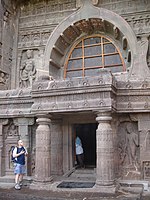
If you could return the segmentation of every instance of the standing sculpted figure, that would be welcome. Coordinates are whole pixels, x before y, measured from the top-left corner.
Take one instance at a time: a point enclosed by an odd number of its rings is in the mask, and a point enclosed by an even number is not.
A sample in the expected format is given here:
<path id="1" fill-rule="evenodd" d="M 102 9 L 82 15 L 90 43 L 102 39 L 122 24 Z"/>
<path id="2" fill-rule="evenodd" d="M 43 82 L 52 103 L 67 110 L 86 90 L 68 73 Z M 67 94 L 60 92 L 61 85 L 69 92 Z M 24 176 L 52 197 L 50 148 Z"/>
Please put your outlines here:
<path id="1" fill-rule="evenodd" d="M 26 59 L 20 69 L 20 86 L 23 87 L 28 87 L 32 86 L 32 83 L 33 81 L 36 77 L 36 69 L 34 63 L 34 61 L 32 57 L 32 50 L 27 50 L 26 54 L 27 56 L 27 61 Z"/>
<path id="2" fill-rule="evenodd" d="M 126 137 L 126 148 L 128 149 L 126 149 L 128 157 L 129 163 L 130 165 L 134 165 L 133 164 L 135 165 L 137 162 L 137 149 L 139 146 L 139 139 L 138 135 L 133 129 L 131 124 L 127 124 L 126 129 L 127 132 Z"/>

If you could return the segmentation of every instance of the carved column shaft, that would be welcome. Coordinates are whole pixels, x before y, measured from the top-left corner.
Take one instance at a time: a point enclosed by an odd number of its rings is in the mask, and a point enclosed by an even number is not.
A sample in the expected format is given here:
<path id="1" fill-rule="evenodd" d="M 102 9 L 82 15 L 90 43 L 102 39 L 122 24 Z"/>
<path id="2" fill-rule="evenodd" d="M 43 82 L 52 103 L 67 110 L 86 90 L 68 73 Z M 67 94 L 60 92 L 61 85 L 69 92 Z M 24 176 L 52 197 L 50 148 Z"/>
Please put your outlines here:
<path id="1" fill-rule="evenodd" d="M 101 186 L 112 185 L 114 184 L 114 153 L 113 142 L 112 129 L 110 123 L 110 122 L 112 118 L 109 114 L 107 115 L 104 113 L 99 113 L 97 118 L 96 119 L 98 122 L 99 123 L 98 128 L 96 132 L 97 146 L 97 177 L 96 184 Z"/>
<path id="2" fill-rule="evenodd" d="M 51 173 L 51 152 L 50 148 L 51 142 L 50 140 L 51 136 L 49 125 L 50 121 L 50 119 L 42 117 L 40 117 L 37 119 L 37 123 L 39 124 L 37 129 L 36 132 L 36 152 L 35 169 L 35 181 L 40 182 L 47 182 L 52 180 Z"/>

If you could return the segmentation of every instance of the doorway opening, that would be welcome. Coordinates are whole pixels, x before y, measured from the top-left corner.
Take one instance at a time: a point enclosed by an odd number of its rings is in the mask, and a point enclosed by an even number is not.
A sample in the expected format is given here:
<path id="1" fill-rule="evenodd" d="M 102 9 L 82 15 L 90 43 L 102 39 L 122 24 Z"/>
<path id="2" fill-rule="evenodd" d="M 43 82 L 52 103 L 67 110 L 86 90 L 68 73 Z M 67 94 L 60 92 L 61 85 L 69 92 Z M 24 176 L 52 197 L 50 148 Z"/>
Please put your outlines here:
<path id="1" fill-rule="evenodd" d="M 84 153 L 84 163 L 86 168 L 95 168 L 96 166 L 96 134 L 97 124 L 95 123 L 90 123 L 86 124 L 75 124 L 74 128 L 75 132 L 75 139 L 77 135 L 81 140 L 82 144 Z"/>

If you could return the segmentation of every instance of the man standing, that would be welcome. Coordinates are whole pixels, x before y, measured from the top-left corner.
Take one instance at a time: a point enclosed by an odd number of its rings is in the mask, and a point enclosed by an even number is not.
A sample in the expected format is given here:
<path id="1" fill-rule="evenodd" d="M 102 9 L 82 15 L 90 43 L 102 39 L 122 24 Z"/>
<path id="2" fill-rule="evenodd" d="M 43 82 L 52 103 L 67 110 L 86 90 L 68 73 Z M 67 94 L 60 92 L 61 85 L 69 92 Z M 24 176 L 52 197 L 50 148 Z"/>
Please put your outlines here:
<path id="1" fill-rule="evenodd" d="M 84 168 L 84 156 L 82 144 L 81 140 L 77 135 L 75 143 L 76 147 L 76 153 L 77 161 L 79 165 L 80 168 Z"/>
<path id="2" fill-rule="evenodd" d="M 16 149 L 13 150 L 13 156 L 15 159 L 15 164 L 14 162 L 15 169 L 14 167 L 15 179 L 15 189 L 20 190 L 22 185 L 23 177 L 23 176 L 26 172 L 25 161 L 25 156 L 27 156 L 27 154 L 28 154 L 26 149 L 23 145 L 22 139 L 21 141 L 20 139 L 18 142 L 18 146 L 14 148 Z"/>

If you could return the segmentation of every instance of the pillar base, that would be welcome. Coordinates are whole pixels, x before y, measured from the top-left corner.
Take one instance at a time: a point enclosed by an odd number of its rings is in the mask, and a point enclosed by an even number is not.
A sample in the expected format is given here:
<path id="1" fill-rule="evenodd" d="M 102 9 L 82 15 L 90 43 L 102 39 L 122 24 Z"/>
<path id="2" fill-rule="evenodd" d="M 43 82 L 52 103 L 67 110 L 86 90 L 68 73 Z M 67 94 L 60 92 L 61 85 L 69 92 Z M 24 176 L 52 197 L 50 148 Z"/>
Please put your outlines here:
<path id="1" fill-rule="evenodd" d="M 114 185 L 104 186 L 96 184 L 95 185 L 93 188 L 94 188 L 100 192 L 101 193 L 111 194 L 115 194 L 117 190 L 117 187 Z"/>
<path id="2" fill-rule="evenodd" d="M 53 182 L 52 180 L 54 179 L 51 177 L 49 177 L 49 179 L 45 181 L 34 180 L 32 184 L 30 184 L 30 189 L 41 190 L 50 190 Z"/>

